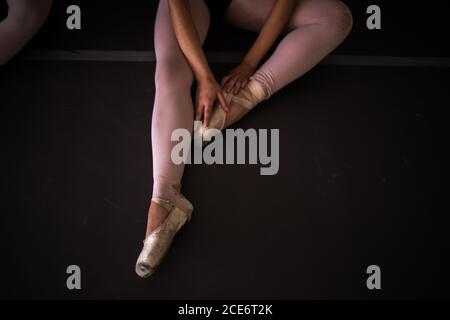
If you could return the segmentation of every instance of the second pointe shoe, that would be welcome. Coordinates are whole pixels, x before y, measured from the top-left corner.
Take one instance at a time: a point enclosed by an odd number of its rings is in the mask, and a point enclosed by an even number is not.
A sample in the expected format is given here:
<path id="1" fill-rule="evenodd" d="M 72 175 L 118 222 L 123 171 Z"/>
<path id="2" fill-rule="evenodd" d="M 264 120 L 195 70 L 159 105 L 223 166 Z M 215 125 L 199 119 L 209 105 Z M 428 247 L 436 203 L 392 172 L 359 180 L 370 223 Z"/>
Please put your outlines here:
<path id="1" fill-rule="evenodd" d="M 168 200 L 156 198 L 152 199 L 155 204 L 160 206 L 169 212 L 167 217 L 160 226 L 148 235 L 144 242 L 144 246 L 137 261 L 135 271 L 142 278 L 148 278 L 153 274 L 162 261 L 169 249 L 175 236 L 178 232 L 191 218 L 193 210 L 192 204 L 182 196 L 178 195 L 180 201 L 179 205 L 175 205 Z"/>
<path id="2" fill-rule="evenodd" d="M 210 142 L 212 138 L 227 127 L 237 122 L 238 121 L 251 110 L 264 100 L 268 98 L 269 95 L 267 91 L 261 83 L 253 78 L 250 78 L 250 80 L 246 87 L 240 90 L 239 94 L 235 95 L 224 92 L 224 96 L 228 105 L 233 104 L 234 107 L 240 107 L 242 110 L 241 114 L 233 119 L 227 119 L 227 113 L 220 107 L 220 103 L 216 102 L 211 115 L 209 127 L 201 127 L 199 133 L 202 138 L 201 140 L 204 144 Z"/>

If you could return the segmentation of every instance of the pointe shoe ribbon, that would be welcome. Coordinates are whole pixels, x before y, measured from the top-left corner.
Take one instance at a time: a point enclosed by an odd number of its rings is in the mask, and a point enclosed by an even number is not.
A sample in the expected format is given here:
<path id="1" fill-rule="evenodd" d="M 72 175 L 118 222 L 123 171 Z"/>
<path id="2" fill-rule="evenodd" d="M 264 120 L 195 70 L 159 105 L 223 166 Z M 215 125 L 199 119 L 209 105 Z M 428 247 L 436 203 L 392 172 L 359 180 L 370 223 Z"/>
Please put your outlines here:
<path id="1" fill-rule="evenodd" d="M 191 219 L 193 208 L 189 201 L 180 195 L 180 199 L 185 202 L 182 209 L 172 204 L 170 201 L 157 198 L 152 199 L 153 202 L 169 211 L 168 218 L 145 239 L 143 248 L 137 261 L 135 270 L 140 277 L 145 278 L 151 276 L 162 261 L 169 249 L 175 236 L 182 227 Z"/>

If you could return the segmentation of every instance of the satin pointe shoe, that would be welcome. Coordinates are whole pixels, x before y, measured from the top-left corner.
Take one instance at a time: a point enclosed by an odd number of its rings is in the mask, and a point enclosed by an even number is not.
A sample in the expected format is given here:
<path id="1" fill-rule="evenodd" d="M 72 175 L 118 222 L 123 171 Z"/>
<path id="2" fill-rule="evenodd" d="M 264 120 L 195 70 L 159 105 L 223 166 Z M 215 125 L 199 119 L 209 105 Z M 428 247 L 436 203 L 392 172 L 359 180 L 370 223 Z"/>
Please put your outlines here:
<path id="1" fill-rule="evenodd" d="M 228 105 L 232 104 L 232 107 L 241 109 L 241 111 L 234 115 L 232 119 L 227 119 L 227 113 L 220 107 L 220 103 L 216 101 L 212 111 L 209 127 L 202 126 L 196 134 L 200 135 L 201 139 L 196 139 L 196 146 L 200 146 L 199 143 L 201 141 L 203 145 L 211 141 L 212 138 L 220 132 L 238 121 L 265 99 L 267 99 L 269 95 L 267 91 L 261 83 L 253 78 L 250 78 L 250 80 L 246 87 L 240 90 L 239 94 L 235 95 L 224 92 L 224 96 Z M 230 111 L 231 114 L 234 111 Z M 216 130 L 209 130 L 214 129 Z"/>
<path id="2" fill-rule="evenodd" d="M 167 217 L 160 226 L 153 231 L 144 241 L 144 245 L 136 264 L 135 271 L 142 278 L 148 278 L 153 274 L 162 261 L 169 249 L 175 236 L 178 232 L 186 223 L 190 221 L 193 211 L 193 207 L 191 203 L 181 195 L 177 195 L 179 200 L 176 206 L 171 201 L 163 199 L 155 198 L 151 199 L 153 203 L 165 209 L 169 212 Z"/>

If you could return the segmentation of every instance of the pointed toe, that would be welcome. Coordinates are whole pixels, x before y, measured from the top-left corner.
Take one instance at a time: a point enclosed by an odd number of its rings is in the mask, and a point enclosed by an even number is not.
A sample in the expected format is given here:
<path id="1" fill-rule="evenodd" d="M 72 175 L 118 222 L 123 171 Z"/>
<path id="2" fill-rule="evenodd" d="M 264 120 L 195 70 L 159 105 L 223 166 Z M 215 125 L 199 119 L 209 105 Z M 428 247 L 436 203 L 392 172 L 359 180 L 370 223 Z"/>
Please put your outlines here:
<path id="1" fill-rule="evenodd" d="M 136 274 L 140 277 L 144 279 L 148 278 L 154 273 L 155 269 L 150 267 L 148 264 L 142 263 L 137 263 L 135 268 Z"/>
<path id="2" fill-rule="evenodd" d="M 144 278 L 150 277 L 161 263 L 172 243 L 174 237 L 177 233 L 191 218 L 193 207 L 191 203 L 180 194 L 178 196 L 179 200 L 178 207 L 167 200 L 155 198 L 151 200 L 169 211 L 168 216 L 165 221 L 148 236 L 144 241 L 144 245 L 135 266 L 135 271 L 139 277 Z"/>

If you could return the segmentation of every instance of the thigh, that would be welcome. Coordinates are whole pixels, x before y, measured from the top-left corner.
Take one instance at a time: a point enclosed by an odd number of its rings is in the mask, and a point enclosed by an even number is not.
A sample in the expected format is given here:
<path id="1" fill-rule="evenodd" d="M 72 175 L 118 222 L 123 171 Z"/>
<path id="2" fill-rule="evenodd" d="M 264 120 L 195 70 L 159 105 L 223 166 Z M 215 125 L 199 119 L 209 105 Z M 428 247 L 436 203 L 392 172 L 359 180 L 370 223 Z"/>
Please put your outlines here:
<path id="1" fill-rule="evenodd" d="M 50 10 L 52 4 L 52 0 L 7 0 L 9 14 L 14 15 L 26 14 L 31 15 L 35 15 L 39 17 L 42 16 L 47 16 Z"/>
<path id="2" fill-rule="evenodd" d="M 226 21 L 235 26 L 249 31 L 259 32 L 263 26 L 277 0 L 258 0 L 258 5 L 255 5 L 255 2 L 246 0 L 232 0 L 226 14 Z M 338 0 L 297 0 L 297 5 L 286 28 L 287 32 L 299 27 L 316 23 L 327 21 L 341 11 L 348 10 L 344 4 Z"/>
<path id="3" fill-rule="evenodd" d="M 154 36 L 156 57 L 158 62 L 162 62 L 167 59 L 170 64 L 175 62 L 187 64 L 187 62 L 179 46 L 173 29 L 168 2 L 167 0 L 160 0 L 155 22 L 155 32 Z M 209 27 L 209 12 L 207 7 L 203 0 L 189 0 L 190 6 L 195 25 L 197 29 L 200 38 L 202 42 L 205 40 Z"/>
<path id="4" fill-rule="evenodd" d="M 230 24 L 236 27 L 250 31 L 259 32 L 270 13 L 272 8 L 276 1 L 277 0 L 258 0 L 256 6 L 256 1 L 240 0 L 232 0 L 225 14 L 225 21 Z"/>

